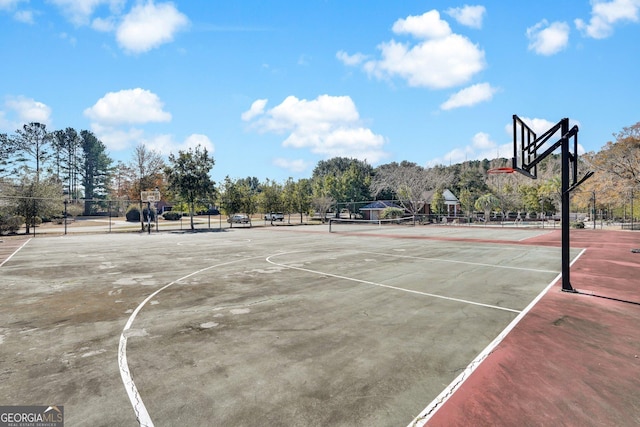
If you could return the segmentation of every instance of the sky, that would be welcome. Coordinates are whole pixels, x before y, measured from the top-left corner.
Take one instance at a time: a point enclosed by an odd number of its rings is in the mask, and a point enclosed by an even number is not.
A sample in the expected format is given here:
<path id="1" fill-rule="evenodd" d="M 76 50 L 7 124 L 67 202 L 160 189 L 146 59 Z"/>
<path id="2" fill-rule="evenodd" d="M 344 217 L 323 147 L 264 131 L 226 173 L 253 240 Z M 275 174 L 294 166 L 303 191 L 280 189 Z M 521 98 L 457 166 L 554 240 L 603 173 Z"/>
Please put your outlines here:
<path id="1" fill-rule="evenodd" d="M 640 121 L 640 0 L 562 0 L 453 2 L 449 1 L 333 0 L 135 1 L 117 0 L 0 0 L 0 41 L 2 60 L 0 75 L 0 132 L 12 134 L 26 122 L 43 122 L 50 131 L 69 127 L 90 130 L 104 143 L 113 161 L 131 162 L 133 149 L 141 144 L 166 156 L 201 145 L 215 158 L 212 179 L 255 177 L 280 181 L 310 177 L 318 161 L 338 156 L 361 159 L 374 166 L 404 160 L 427 166 L 512 156 L 512 115 L 517 114 L 540 134 L 565 117 L 579 127 L 580 151 L 598 151 L 621 130 Z"/>

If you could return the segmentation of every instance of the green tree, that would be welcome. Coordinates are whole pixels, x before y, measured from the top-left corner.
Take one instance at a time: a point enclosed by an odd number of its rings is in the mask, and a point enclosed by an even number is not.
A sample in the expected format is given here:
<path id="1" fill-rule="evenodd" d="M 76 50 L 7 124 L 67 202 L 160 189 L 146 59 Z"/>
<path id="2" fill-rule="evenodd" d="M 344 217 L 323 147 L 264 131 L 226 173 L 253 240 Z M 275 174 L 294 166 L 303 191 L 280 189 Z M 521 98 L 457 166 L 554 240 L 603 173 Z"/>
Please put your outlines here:
<path id="1" fill-rule="evenodd" d="M 321 218 L 321 221 L 324 222 L 326 218 L 327 213 L 336 205 L 337 201 L 334 195 L 338 186 L 337 183 L 337 179 L 332 175 L 326 175 L 323 177 L 319 177 L 312 180 L 312 198 L 311 203 L 314 208 Z"/>
<path id="2" fill-rule="evenodd" d="M 481 196 L 476 200 L 475 204 L 475 208 L 484 212 L 484 218 L 486 222 L 490 221 L 490 215 L 492 210 L 499 207 L 499 199 L 492 194 L 488 193 Z"/>
<path id="3" fill-rule="evenodd" d="M 443 213 L 444 203 L 445 201 L 443 193 L 441 189 L 436 189 L 432 196 L 431 201 L 431 208 L 434 213 L 438 215 L 442 214 Z"/>
<path id="4" fill-rule="evenodd" d="M 13 195 L 16 201 L 12 213 L 24 217 L 26 226 L 26 233 L 30 234 L 30 228 L 38 225 L 42 220 L 42 218 L 50 218 L 61 213 L 63 209 L 62 187 L 58 181 L 52 177 L 37 181 L 35 176 L 31 176 L 23 175 L 14 190 Z"/>
<path id="5" fill-rule="evenodd" d="M 282 186 L 275 181 L 267 179 L 266 182 L 261 185 L 262 190 L 259 194 L 259 205 L 264 213 L 277 212 L 284 211 L 283 192 Z M 273 223 L 273 216 L 271 216 L 271 223 Z M 248 191 L 252 191 L 250 187 Z"/>
<path id="6" fill-rule="evenodd" d="M 1 178 L 9 174 L 8 168 L 10 156 L 9 141 L 7 134 L 0 133 L 0 178 Z"/>
<path id="7" fill-rule="evenodd" d="M 251 220 L 253 215 L 257 212 L 258 208 L 258 192 L 253 189 L 249 186 L 244 183 L 238 186 L 241 197 L 241 210 L 245 212 L 249 218 L 250 227 L 252 223 Z"/>
<path id="8" fill-rule="evenodd" d="M 489 191 L 486 181 L 487 175 L 483 165 L 480 161 L 470 161 L 464 163 L 457 168 L 455 182 L 452 189 L 460 194 L 463 189 L 468 190 L 474 198 L 475 198 Z"/>
<path id="9" fill-rule="evenodd" d="M 364 161 L 356 159 L 340 157 L 336 157 L 331 159 L 318 162 L 318 163 L 312 174 L 312 179 L 315 183 L 319 183 L 324 187 L 323 194 L 334 199 L 337 204 L 343 204 L 351 209 L 350 202 L 370 201 L 371 197 L 369 188 L 373 172 L 373 168 Z"/>
<path id="10" fill-rule="evenodd" d="M 291 213 L 295 212 L 300 214 L 300 222 L 303 222 L 303 215 L 309 213 L 311 206 L 312 190 L 311 181 L 308 179 L 301 179 L 295 183 L 292 178 L 289 178 L 285 184 L 283 192 L 283 199 L 286 212 Z"/>
<path id="11" fill-rule="evenodd" d="M 112 161 L 106 153 L 106 147 L 92 132 L 84 130 L 81 133 L 81 145 L 83 153 L 83 157 L 81 161 L 82 166 L 81 173 L 84 192 L 85 203 L 84 214 L 89 215 L 92 213 L 93 199 L 105 199 L 108 193 L 108 184 L 110 180 L 111 167 Z"/>
<path id="12" fill-rule="evenodd" d="M 343 202 L 347 203 L 348 208 L 350 215 L 355 213 L 355 207 L 357 202 L 363 202 L 371 200 L 370 186 L 372 177 L 372 171 L 370 167 L 366 168 L 362 167 L 356 163 L 352 163 L 345 172 L 341 175 L 341 186 L 343 190 L 342 198 L 343 196 Z"/>
<path id="13" fill-rule="evenodd" d="M 540 205 L 539 193 L 538 192 L 538 187 L 533 185 L 521 185 L 518 190 L 520 194 L 521 198 L 522 204 L 521 208 L 526 212 L 534 212 L 538 210 Z"/>
<path id="14" fill-rule="evenodd" d="M 35 174 L 35 181 L 38 182 L 42 173 L 47 165 L 50 158 L 51 135 L 46 129 L 46 125 L 34 122 L 23 125 L 22 129 L 17 129 L 15 135 L 8 138 L 8 149 L 13 158 L 10 162 L 14 163 L 14 174 L 18 169 L 20 164 L 29 173 Z"/>
<path id="15" fill-rule="evenodd" d="M 82 139 L 75 129 L 69 127 L 64 130 L 57 130 L 52 133 L 52 145 L 54 149 L 54 172 L 57 177 L 63 184 L 65 193 L 75 200 L 79 199 L 79 177 L 81 174 L 82 154 Z"/>
<path id="16" fill-rule="evenodd" d="M 460 203 L 463 211 L 468 217 L 472 214 L 474 202 L 475 201 L 472 194 L 470 190 L 466 188 L 460 189 L 459 197 Z"/>
<path id="17" fill-rule="evenodd" d="M 241 211 L 243 204 L 243 195 L 240 186 L 228 176 L 226 176 L 223 183 L 221 199 L 221 208 L 223 213 L 229 218 Z M 233 227 L 232 221 L 229 226 Z"/>
<path id="18" fill-rule="evenodd" d="M 176 194 L 188 205 L 190 214 L 190 225 L 192 230 L 196 229 L 194 225 L 195 206 L 199 199 L 206 199 L 213 198 L 215 194 L 215 184 L 211 179 L 209 174 L 215 163 L 214 159 L 209 155 L 207 150 L 199 145 L 194 149 L 190 148 L 186 151 L 179 151 L 177 157 L 170 153 L 169 160 L 170 165 L 164 168 L 168 184 L 168 190 Z"/>

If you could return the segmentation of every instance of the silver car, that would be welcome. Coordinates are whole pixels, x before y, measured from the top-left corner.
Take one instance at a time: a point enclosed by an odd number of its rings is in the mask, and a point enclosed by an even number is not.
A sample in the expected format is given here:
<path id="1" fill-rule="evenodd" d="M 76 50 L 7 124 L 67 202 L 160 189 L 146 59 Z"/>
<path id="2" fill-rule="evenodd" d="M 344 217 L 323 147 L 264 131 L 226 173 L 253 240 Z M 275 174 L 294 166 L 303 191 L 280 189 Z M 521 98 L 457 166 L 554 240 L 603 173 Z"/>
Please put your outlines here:
<path id="1" fill-rule="evenodd" d="M 243 214 L 236 214 L 229 218 L 228 218 L 227 222 L 232 223 L 248 223 L 249 221 L 249 217 Z"/>

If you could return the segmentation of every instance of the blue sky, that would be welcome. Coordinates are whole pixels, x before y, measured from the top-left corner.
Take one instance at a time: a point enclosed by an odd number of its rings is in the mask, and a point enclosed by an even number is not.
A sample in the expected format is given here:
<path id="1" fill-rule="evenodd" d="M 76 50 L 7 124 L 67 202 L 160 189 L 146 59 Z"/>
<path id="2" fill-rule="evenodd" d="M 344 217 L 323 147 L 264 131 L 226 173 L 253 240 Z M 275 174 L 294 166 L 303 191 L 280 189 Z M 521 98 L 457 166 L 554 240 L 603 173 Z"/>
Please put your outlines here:
<path id="1" fill-rule="evenodd" d="M 0 34 L 3 62 L 0 78 L 0 132 L 12 133 L 25 122 L 40 121 L 52 130 L 70 127 L 91 130 L 104 142 L 112 159 L 128 162 L 136 145 L 143 144 L 166 155 L 200 144 L 208 148 L 217 162 L 212 172 L 214 180 L 252 176 L 280 181 L 309 177 L 318 161 L 336 156 L 355 157 L 374 165 L 406 160 L 423 165 L 452 164 L 467 160 L 511 156 L 511 116 L 516 113 L 542 132 L 565 116 L 580 127 L 579 142 L 585 151 L 599 150 L 616 133 L 640 120 L 640 0 L 567 0 L 512 2 L 497 0 L 479 2 L 350 0 L 248 1 L 0 0 Z"/>

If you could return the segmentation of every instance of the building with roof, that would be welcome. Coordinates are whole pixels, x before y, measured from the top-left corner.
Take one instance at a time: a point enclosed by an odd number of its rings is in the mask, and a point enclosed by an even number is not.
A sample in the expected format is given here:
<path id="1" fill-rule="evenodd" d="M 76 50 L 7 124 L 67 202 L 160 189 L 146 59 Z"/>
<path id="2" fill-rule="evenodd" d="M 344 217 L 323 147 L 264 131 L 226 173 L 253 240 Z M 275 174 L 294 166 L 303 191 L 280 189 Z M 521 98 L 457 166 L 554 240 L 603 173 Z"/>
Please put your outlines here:
<path id="1" fill-rule="evenodd" d="M 363 219 L 370 220 L 379 220 L 383 210 L 387 208 L 395 208 L 405 210 L 401 206 L 389 201 L 375 201 L 359 209 L 363 216 Z"/>

